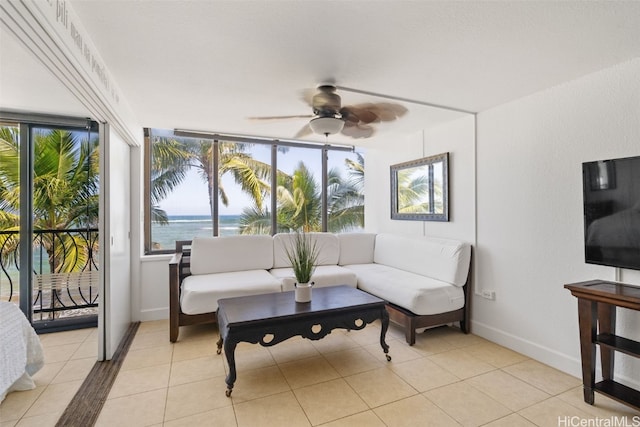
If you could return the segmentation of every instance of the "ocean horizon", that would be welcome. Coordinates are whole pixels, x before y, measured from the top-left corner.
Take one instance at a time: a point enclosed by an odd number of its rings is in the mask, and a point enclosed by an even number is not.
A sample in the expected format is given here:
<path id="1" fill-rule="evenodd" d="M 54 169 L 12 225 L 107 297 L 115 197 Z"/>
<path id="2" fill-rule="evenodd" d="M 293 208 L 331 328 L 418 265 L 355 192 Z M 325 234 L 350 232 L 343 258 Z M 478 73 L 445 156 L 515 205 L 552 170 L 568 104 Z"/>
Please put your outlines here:
<path id="1" fill-rule="evenodd" d="M 195 237 L 208 237 L 213 235 L 213 224 L 211 215 L 168 215 L 169 223 L 165 225 L 161 225 L 156 222 L 152 222 L 152 240 L 154 244 L 154 249 L 158 250 L 167 249 L 175 249 L 175 240 L 189 240 Z M 241 215 L 219 215 L 219 236 L 236 235 L 240 233 L 240 222 Z"/>

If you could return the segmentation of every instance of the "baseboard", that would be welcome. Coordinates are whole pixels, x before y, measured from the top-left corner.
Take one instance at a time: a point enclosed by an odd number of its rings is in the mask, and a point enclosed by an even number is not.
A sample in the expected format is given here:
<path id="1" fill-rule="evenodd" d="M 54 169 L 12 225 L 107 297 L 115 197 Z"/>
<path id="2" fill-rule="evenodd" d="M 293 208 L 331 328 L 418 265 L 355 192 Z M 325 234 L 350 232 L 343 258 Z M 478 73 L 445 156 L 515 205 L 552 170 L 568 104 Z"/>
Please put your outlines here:
<path id="1" fill-rule="evenodd" d="M 525 355 L 533 359 L 550 366 L 575 377 L 582 379 L 581 363 L 581 359 L 572 357 L 549 348 L 530 341 L 476 321 L 472 321 L 472 333 L 493 342 Z M 617 381 L 635 389 L 640 389 L 640 380 L 615 372 L 614 375 Z M 600 361 L 598 352 L 597 359 L 596 378 L 601 378 Z"/>
<path id="2" fill-rule="evenodd" d="M 139 313 L 139 320 L 142 322 L 149 321 L 164 320 L 169 319 L 169 307 L 159 308 L 154 309 L 142 310 Z"/>
<path id="3" fill-rule="evenodd" d="M 476 321 L 472 321 L 472 330 L 473 334 L 477 335 L 541 362 L 576 377 L 581 378 L 581 362 L 578 358 L 574 358 L 558 352 L 530 341 Z"/>

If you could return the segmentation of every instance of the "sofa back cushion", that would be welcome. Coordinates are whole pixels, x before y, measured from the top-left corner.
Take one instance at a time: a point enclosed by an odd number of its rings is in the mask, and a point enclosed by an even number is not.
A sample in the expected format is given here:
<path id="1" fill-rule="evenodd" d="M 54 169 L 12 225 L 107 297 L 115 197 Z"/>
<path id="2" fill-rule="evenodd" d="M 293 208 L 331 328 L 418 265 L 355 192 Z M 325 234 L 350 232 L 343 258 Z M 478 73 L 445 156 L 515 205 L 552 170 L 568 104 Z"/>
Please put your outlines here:
<path id="1" fill-rule="evenodd" d="M 315 243 L 319 251 L 318 261 L 316 265 L 337 265 L 339 257 L 340 249 L 339 241 L 336 235 L 329 233 L 315 233 L 307 233 Z M 273 268 L 280 268 L 291 267 L 291 263 L 287 256 L 286 247 L 291 251 L 293 242 L 295 238 L 295 233 L 278 233 L 273 238 Z"/>
<path id="2" fill-rule="evenodd" d="M 376 234 L 374 233 L 342 233 L 337 234 L 340 244 L 340 255 L 338 265 L 367 264 L 373 263 L 374 257 L 374 249 Z"/>
<path id="3" fill-rule="evenodd" d="M 236 235 L 232 236 L 210 237 L 194 237 L 191 246 L 191 273 L 195 275 L 200 274 L 222 273 L 227 272 L 263 269 L 267 270 L 273 268 L 273 237 L 265 235 Z"/>
<path id="4" fill-rule="evenodd" d="M 471 254 L 471 246 L 467 243 L 455 240 L 429 237 L 409 236 L 381 233 L 376 236 L 374 252 L 374 262 L 386 265 L 446 282 L 458 286 L 463 286 L 466 282 L 469 270 Z"/>

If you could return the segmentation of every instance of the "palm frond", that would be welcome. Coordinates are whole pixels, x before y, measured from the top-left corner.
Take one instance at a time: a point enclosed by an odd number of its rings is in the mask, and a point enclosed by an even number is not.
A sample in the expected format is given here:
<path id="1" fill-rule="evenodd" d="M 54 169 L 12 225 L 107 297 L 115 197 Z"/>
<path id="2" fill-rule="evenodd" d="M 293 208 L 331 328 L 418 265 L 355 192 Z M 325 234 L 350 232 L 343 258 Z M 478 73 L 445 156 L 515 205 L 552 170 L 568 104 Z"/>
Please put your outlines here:
<path id="1" fill-rule="evenodd" d="M 271 234 L 271 214 L 266 210 L 259 209 L 257 206 L 251 206 L 243 209 L 239 222 L 240 222 L 240 234 Z"/>

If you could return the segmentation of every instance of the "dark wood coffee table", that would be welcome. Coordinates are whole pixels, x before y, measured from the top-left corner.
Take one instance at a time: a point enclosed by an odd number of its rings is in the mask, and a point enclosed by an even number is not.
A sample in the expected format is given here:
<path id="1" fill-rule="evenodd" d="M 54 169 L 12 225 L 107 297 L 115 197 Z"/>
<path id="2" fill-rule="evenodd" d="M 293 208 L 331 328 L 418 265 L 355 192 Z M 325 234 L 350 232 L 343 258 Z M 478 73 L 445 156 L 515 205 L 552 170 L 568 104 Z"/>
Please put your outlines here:
<path id="1" fill-rule="evenodd" d="M 386 301 L 354 288 L 342 285 L 313 289 L 312 301 L 308 303 L 295 303 L 294 292 L 287 292 L 221 299 L 218 301 L 219 307 L 217 311 L 220 335 L 217 351 L 219 355 L 223 346 L 229 368 L 229 373 L 226 379 L 227 388 L 225 396 L 230 397 L 236 379 L 235 348 L 239 342 L 259 343 L 263 346 L 272 346 L 297 335 L 313 340 L 319 340 L 335 329 L 359 330 L 378 319 L 382 322 L 380 344 L 388 361 L 392 360 L 385 339 L 390 317 L 385 309 Z"/>

